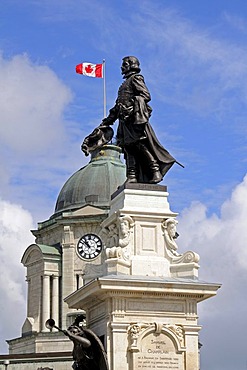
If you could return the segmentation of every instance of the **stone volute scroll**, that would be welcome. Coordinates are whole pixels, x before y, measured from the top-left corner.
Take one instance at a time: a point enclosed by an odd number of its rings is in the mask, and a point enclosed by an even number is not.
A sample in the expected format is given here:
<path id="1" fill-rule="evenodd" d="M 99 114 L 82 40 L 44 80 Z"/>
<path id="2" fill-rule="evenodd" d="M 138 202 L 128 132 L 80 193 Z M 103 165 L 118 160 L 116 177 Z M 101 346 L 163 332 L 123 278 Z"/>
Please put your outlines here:
<path id="1" fill-rule="evenodd" d="M 170 261 L 170 271 L 172 276 L 180 276 L 194 278 L 198 278 L 198 271 L 199 267 L 198 263 L 200 258 L 198 254 L 192 251 L 188 251 L 182 254 L 178 254 L 178 246 L 176 240 L 179 235 L 176 228 L 178 221 L 174 218 L 168 218 L 162 222 L 162 227 L 165 245 L 165 252 L 166 256 Z"/>

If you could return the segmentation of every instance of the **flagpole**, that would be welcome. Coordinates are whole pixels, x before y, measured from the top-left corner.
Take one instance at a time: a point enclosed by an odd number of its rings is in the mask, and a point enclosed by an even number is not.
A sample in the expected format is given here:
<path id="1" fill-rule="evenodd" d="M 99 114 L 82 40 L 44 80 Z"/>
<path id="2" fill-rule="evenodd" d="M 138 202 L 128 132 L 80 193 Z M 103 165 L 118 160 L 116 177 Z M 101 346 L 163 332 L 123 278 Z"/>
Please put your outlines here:
<path id="1" fill-rule="evenodd" d="M 106 85 L 105 70 L 106 70 L 105 65 L 105 59 L 103 59 L 103 107 L 104 119 L 106 116 Z"/>

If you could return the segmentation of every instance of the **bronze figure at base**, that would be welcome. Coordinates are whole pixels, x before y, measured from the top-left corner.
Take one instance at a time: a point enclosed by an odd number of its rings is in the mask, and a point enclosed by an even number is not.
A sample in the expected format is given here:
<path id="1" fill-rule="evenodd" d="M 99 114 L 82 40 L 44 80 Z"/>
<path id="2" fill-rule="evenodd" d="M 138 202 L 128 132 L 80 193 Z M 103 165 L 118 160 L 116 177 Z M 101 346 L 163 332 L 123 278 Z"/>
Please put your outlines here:
<path id="1" fill-rule="evenodd" d="M 73 370 L 109 370 L 108 366 L 106 353 L 102 343 L 95 333 L 91 330 L 86 328 L 81 325 L 86 316 L 82 315 L 78 315 L 75 320 L 73 324 L 68 327 L 67 330 L 63 330 L 56 326 L 54 319 L 48 319 L 46 322 L 46 327 L 49 329 L 55 328 L 63 333 L 73 342 L 74 346 L 72 354 L 74 362 L 72 366 Z"/>

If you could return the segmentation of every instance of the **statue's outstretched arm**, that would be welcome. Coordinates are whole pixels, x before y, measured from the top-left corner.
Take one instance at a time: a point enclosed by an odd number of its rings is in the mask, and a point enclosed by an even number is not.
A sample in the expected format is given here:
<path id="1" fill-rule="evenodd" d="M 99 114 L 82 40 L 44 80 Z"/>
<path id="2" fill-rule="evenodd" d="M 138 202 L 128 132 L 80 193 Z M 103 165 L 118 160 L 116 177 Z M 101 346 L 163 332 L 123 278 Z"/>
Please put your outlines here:
<path id="1" fill-rule="evenodd" d="M 109 110 L 109 113 L 107 117 L 103 119 L 101 125 L 111 125 L 117 120 L 118 116 L 118 110 L 117 101 L 115 105 L 115 106 Z"/>
<path id="2" fill-rule="evenodd" d="M 69 337 L 69 339 L 73 341 L 73 342 L 77 342 L 83 346 L 85 348 L 87 348 L 91 346 L 91 342 L 87 339 L 83 337 L 78 334 L 76 335 L 72 333 L 68 330 L 65 330 L 63 331 L 65 335 Z"/>

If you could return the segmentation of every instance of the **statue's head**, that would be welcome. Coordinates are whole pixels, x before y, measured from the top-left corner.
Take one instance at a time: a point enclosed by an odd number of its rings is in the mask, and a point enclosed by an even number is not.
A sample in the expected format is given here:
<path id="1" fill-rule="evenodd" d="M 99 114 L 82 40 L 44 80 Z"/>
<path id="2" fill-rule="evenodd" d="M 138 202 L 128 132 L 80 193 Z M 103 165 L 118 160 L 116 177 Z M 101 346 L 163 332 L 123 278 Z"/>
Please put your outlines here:
<path id="1" fill-rule="evenodd" d="M 127 215 L 123 216 L 120 216 L 118 219 L 119 230 L 122 237 L 126 237 L 129 233 L 130 232 L 130 228 L 133 227 L 134 223 L 131 217 Z"/>
<path id="2" fill-rule="evenodd" d="M 136 57 L 132 56 L 127 56 L 122 59 L 122 63 L 121 70 L 123 75 L 125 75 L 129 73 L 130 72 L 134 72 L 138 73 L 141 71 L 140 67 L 140 63 L 138 59 Z"/>
<path id="3" fill-rule="evenodd" d="M 74 325 L 78 327 L 80 326 L 80 322 L 81 324 L 86 318 L 87 317 L 83 314 L 78 314 L 80 315 L 77 315 L 73 324 L 71 325 Z"/>
<path id="4" fill-rule="evenodd" d="M 168 234 L 171 238 L 176 239 L 179 235 L 176 230 L 176 226 L 178 223 L 179 222 L 175 219 L 173 218 L 169 218 L 165 221 L 164 226 L 167 230 Z"/>

